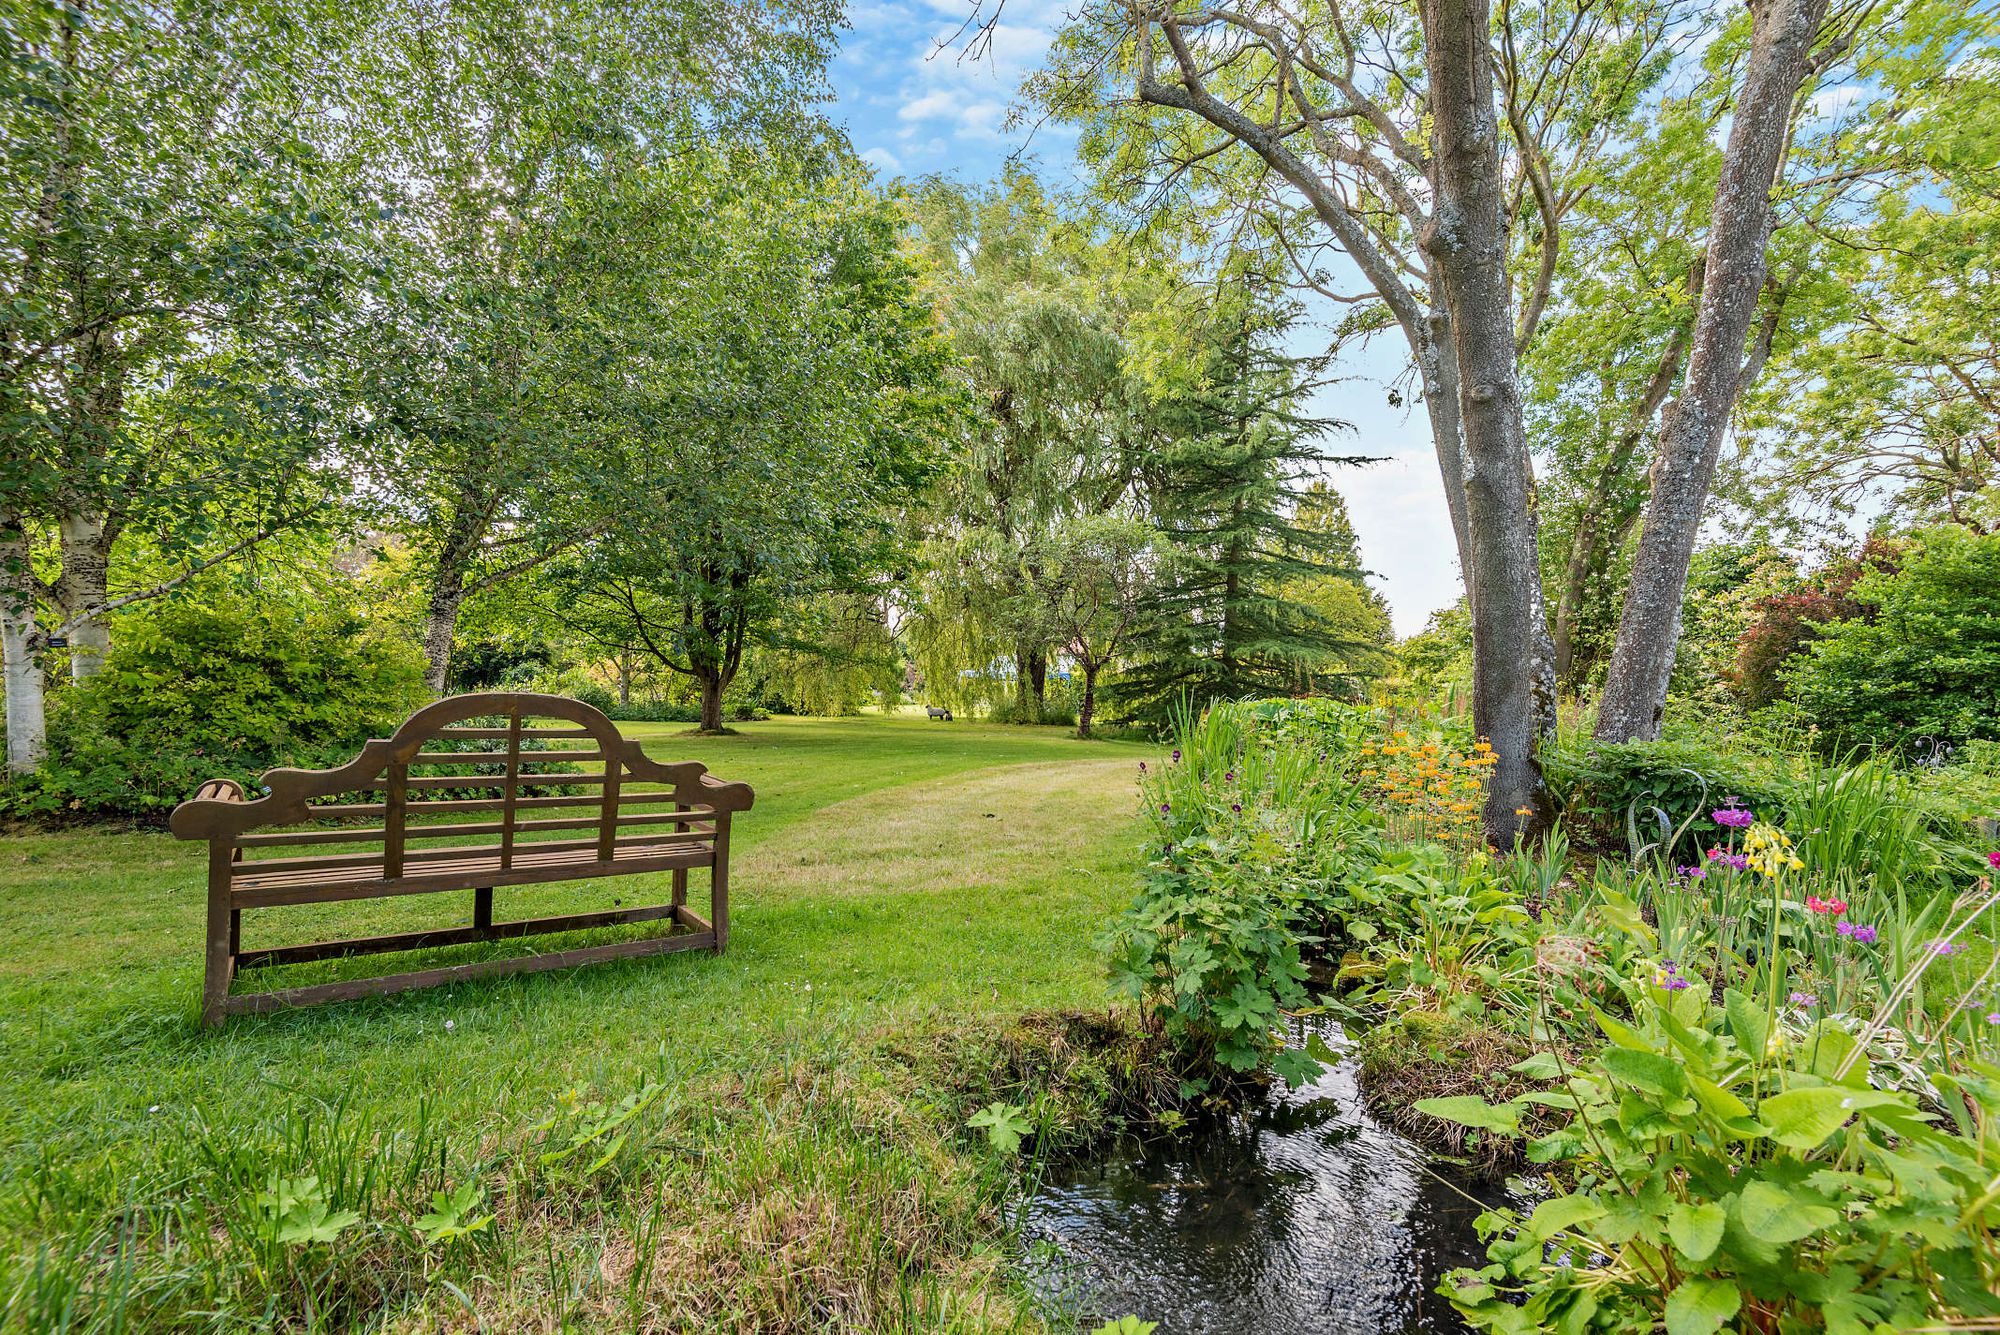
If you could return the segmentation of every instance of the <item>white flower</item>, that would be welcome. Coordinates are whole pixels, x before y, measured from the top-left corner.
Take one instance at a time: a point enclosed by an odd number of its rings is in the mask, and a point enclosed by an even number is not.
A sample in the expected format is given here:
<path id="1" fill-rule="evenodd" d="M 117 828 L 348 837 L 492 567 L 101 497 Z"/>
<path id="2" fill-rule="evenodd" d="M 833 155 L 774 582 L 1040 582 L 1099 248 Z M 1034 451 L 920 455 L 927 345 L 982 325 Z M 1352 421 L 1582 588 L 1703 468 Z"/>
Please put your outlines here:
<path id="1" fill-rule="evenodd" d="M 448 1019 L 444 1023 L 444 1029 L 449 1032 L 455 1030 L 455 1021 Z"/>

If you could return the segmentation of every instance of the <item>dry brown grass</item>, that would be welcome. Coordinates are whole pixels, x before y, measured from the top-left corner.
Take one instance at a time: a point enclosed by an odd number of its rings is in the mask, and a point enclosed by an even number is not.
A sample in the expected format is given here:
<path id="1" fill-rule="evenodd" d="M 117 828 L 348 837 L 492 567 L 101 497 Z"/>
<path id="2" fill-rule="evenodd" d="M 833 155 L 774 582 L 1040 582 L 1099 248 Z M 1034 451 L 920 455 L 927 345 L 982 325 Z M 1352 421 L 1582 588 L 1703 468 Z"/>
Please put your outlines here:
<path id="1" fill-rule="evenodd" d="M 1525 1166 L 1524 1142 L 1479 1131 L 1469 1138 L 1467 1127 L 1419 1112 L 1412 1105 L 1419 1099 L 1471 1095 L 1497 1104 L 1546 1085 L 1507 1070 L 1535 1050 L 1524 1037 L 1510 1030 L 1419 1011 L 1366 1032 L 1361 1045 L 1361 1086 L 1369 1110 L 1404 1134 L 1438 1152 L 1466 1161 L 1483 1176 L 1498 1179 Z M 1523 1118 L 1523 1129 L 1532 1137 L 1554 1129 L 1556 1118 L 1539 1108 Z"/>

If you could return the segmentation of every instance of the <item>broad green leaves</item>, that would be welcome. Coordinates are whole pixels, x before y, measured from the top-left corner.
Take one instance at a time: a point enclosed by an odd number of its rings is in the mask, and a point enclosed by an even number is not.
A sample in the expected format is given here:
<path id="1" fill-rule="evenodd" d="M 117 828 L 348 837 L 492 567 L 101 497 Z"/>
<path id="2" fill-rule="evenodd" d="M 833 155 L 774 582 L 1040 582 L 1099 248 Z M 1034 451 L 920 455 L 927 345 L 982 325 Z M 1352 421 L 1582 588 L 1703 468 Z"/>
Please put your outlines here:
<path id="1" fill-rule="evenodd" d="M 1467 1126 L 1509 1134 L 1518 1134 L 1521 1108 L 1514 1104 L 1493 1105 L 1475 1096 L 1451 1096 L 1418 1100 L 1412 1106 L 1416 1111 Z"/>
<path id="2" fill-rule="evenodd" d="M 1665 1322 L 1668 1335 L 1707 1335 L 1722 1328 L 1741 1308 L 1741 1293 L 1736 1284 L 1728 1280 L 1692 1277 L 1682 1281 L 1668 1297 L 1665 1312 Z"/>
<path id="3" fill-rule="evenodd" d="M 1023 1106 L 1000 1102 L 995 1102 L 974 1113 L 968 1120 L 968 1126 L 984 1130 L 991 1145 L 1002 1154 L 1012 1154 L 1018 1151 L 1024 1137 L 1035 1128 L 1026 1115 L 1026 1110 Z"/>

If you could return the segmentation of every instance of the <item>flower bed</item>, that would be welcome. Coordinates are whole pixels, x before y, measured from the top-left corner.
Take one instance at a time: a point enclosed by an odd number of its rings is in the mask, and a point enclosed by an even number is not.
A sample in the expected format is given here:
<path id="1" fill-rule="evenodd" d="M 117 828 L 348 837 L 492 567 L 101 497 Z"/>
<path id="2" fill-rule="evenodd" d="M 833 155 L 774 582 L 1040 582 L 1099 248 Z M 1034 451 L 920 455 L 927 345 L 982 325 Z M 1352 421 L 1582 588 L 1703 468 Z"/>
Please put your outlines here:
<path id="1" fill-rule="evenodd" d="M 1282 1010 L 1323 1009 L 1397 1039 L 1370 1046 L 1415 1057 L 1374 1063 L 1406 1090 L 1411 1061 L 1457 1062 L 1454 1052 L 1527 1054 L 1489 1072 L 1442 1071 L 1429 1088 L 1468 1091 L 1407 1102 L 1403 1123 L 1434 1117 L 1475 1158 L 1548 1164 L 1555 1193 L 1529 1212 L 1487 1215 L 1490 1265 L 1454 1276 L 1445 1291 L 1475 1327 L 1494 1330 L 1873 1330 L 2000 1315 L 2000 999 L 1993 946 L 2000 853 L 1965 849 L 1921 809 L 1913 782 L 1872 762 L 1839 770 L 1802 765 L 1749 801 L 1717 800 L 1635 858 L 1574 866 L 1560 832 L 1541 847 L 1497 855 L 1477 846 L 1467 816 L 1484 796 L 1481 744 L 1438 725 L 1317 701 L 1224 706 L 1183 721 L 1171 761 L 1144 776 L 1157 833 L 1144 890 L 1111 939 L 1115 978 L 1165 1032 L 1233 1076 L 1269 1064 L 1282 1079 L 1304 1079 L 1321 1053 L 1282 1052 L 1273 1033 Z M 1479 1042 L 1404 1042 L 1424 1034 L 1480 1035 Z"/>

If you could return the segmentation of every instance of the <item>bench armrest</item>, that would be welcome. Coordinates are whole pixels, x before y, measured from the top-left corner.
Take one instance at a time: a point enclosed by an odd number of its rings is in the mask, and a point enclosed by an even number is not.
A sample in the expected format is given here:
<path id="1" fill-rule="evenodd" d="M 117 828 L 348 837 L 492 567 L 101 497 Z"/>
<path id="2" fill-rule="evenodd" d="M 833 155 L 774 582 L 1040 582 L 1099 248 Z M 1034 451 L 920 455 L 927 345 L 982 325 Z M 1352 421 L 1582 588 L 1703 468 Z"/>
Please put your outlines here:
<path id="1" fill-rule="evenodd" d="M 213 838 L 218 832 L 206 816 L 219 810 L 245 805 L 250 800 L 242 785 L 234 779 L 222 778 L 208 780 L 202 784 L 193 798 L 178 805 L 170 815 L 169 827 L 176 837 L 184 840 Z"/>

